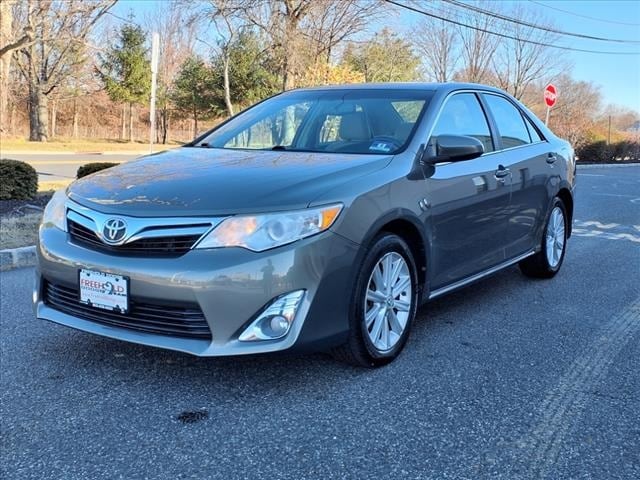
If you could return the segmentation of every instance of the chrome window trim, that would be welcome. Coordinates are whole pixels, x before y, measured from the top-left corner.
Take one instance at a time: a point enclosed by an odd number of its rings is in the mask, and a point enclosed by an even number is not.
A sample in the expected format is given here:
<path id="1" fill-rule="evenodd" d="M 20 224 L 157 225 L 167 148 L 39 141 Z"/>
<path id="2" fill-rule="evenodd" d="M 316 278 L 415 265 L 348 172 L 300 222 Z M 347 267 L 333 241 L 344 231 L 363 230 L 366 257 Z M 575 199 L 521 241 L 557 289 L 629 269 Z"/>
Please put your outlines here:
<path id="1" fill-rule="evenodd" d="M 524 118 L 522 110 L 507 97 L 503 95 L 492 92 L 487 92 L 482 95 L 491 95 L 500 98 L 504 100 L 514 108 L 519 113 L 522 124 L 526 133 L 529 138 L 529 142 L 523 145 L 519 145 L 515 147 L 509 147 L 500 151 L 509 150 L 515 148 L 521 147 L 526 145 L 530 145 L 533 143 L 532 139 L 531 134 Z M 499 135 L 500 133 L 500 128 L 495 113 L 491 110 L 491 106 L 486 101 L 487 107 L 491 112 L 491 115 L 496 128 Z M 504 143 L 502 139 L 502 135 L 500 135 L 501 140 L 501 144 Z"/>
<path id="2" fill-rule="evenodd" d="M 449 92 L 442 102 L 440 107 L 427 136 L 427 144 L 430 141 L 434 130 L 440 118 L 441 114 L 443 110 L 450 98 L 458 94 L 472 93 L 474 95 L 482 91 L 478 90 L 464 89 L 466 90 L 458 90 Z M 485 117 L 490 134 L 491 134 L 491 125 L 482 104 L 479 99 L 476 98 L 476 100 Z M 491 151 L 493 152 L 487 152 L 482 154 L 481 157 L 486 154 L 495 152 L 496 150 Z M 451 162 L 445 162 L 448 163 L 453 163 Z"/>
<path id="3" fill-rule="evenodd" d="M 169 236 L 175 236 L 204 235 L 220 224 L 227 217 L 137 217 L 115 214 L 108 214 L 94 210 L 79 204 L 68 198 L 65 204 L 66 209 L 65 224 L 69 220 L 79 224 L 92 231 L 107 245 L 119 246 L 142 239 Z M 117 243 L 109 242 L 104 242 L 103 229 L 106 221 L 111 218 L 121 218 L 127 223 L 127 232 L 123 239 Z"/>
<path id="4" fill-rule="evenodd" d="M 463 89 L 465 90 L 456 90 L 448 93 L 444 99 L 436 115 L 433 123 L 427 135 L 427 144 L 431 139 L 432 135 L 436 125 L 446 104 L 452 96 L 463 93 L 484 94 L 496 95 L 505 99 L 513 105 L 509 98 L 500 93 L 483 90 Z M 543 140 L 513 147 L 505 148 L 483 153 L 479 158 L 483 158 L 498 153 L 506 152 L 525 147 L 528 147 L 542 143 L 550 143 L 548 139 L 543 139 Z M 436 162 L 435 165 L 445 165 L 455 162 Z M 524 112 L 516 105 L 513 106 L 524 116 Z M 487 123 L 490 129 L 489 121 L 487 117 Z M 483 113 L 485 113 L 485 119 L 486 117 L 486 113 L 483 108 Z M 478 101 L 482 109 L 482 105 L 478 99 Z M 475 159 L 468 161 L 474 161 Z"/>

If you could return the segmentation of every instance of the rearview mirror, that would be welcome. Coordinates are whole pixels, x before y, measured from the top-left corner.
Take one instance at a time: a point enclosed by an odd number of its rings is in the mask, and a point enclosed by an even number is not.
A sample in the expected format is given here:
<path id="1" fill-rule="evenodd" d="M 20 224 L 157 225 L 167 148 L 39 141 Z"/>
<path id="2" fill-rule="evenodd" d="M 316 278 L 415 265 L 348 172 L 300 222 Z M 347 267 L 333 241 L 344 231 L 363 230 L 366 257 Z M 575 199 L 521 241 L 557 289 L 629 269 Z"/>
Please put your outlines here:
<path id="1" fill-rule="evenodd" d="M 447 135 L 439 135 L 436 140 L 436 162 L 452 162 L 468 160 L 476 158 L 484 153 L 484 146 L 478 139 L 469 136 Z"/>

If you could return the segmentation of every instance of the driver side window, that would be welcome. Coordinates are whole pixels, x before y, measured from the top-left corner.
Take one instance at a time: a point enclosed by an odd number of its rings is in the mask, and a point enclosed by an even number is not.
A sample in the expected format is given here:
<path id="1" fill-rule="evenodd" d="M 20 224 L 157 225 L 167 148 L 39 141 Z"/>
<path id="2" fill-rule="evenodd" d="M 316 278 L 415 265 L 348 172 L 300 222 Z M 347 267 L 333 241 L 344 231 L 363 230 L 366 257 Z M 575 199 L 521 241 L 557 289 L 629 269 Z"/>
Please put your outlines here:
<path id="1" fill-rule="evenodd" d="M 485 153 L 494 151 L 494 146 L 487 120 L 483 110 L 475 94 L 471 93 L 460 93 L 452 96 L 447 100 L 441 112 L 433 131 L 432 136 L 436 137 L 440 135 L 460 135 L 474 137 L 483 144 Z"/>

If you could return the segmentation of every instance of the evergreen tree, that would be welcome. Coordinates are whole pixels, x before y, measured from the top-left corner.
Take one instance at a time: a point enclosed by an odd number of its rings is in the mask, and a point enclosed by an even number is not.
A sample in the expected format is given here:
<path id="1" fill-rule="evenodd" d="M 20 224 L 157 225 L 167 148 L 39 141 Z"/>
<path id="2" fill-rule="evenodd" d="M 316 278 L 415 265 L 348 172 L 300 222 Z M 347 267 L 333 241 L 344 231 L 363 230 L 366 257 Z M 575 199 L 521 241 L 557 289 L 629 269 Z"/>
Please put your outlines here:
<path id="1" fill-rule="evenodd" d="M 420 59 L 413 51 L 410 43 L 388 29 L 384 29 L 369 41 L 356 46 L 352 44 L 347 47 L 343 56 L 342 64 L 355 71 L 363 74 L 366 82 L 396 82 L 417 80 L 421 77 L 418 70 L 420 63 Z"/>
<path id="2" fill-rule="evenodd" d="M 274 72 L 276 65 L 269 65 L 270 58 L 264 54 L 263 49 L 256 34 L 246 29 L 240 33 L 228 47 L 230 91 L 232 102 L 242 108 L 257 102 L 280 91 L 279 80 Z M 213 58 L 213 67 L 215 71 L 217 90 L 223 91 L 223 57 L 219 55 Z"/>
<path id="3" fill-rule="evenodd" d="M 146 33 L 141 27 L 136 25 L 126 24 L 121 29 L 118 35 L 117 43 L 109 50 L 102 62 L 102 70 L 100 74 L 105 84 L 106 90 L 112 100 L 122 102 L 129 105 L 129 129 L 128 140 L 133 141 L 133 105 L 138 104 L 145 104 L 150 99 L 151 75 L 150 62 L 147 57 L 148 50 L 145 45 Z M 125 138 L 125 118 L 123 105 L 122 137 Z"/>
<path id="4" fill-rule="evenodd" d="M 217 84 L 214 71 L 199 58 L 190 56 L 183 64 L 175 80 L 171 97 L 177 111 L 183 116 L 191 116 L 194 123 L 194 135 L 198 135 L 198 120 L 207 119 L 217 115 L 224 115 L 225 108 L 222 92 Z"/>

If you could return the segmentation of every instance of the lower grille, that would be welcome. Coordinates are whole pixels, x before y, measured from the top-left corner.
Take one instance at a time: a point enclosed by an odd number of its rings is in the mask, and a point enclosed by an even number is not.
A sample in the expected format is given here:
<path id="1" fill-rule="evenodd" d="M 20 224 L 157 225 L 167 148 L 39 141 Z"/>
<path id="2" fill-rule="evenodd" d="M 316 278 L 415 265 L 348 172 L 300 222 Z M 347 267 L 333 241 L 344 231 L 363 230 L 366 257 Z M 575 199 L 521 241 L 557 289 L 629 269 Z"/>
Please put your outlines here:
<path id="1" fill-rule="evenodd" d="M 106 310 L 102 310 L 80 303 L 78 289 L 52 283 L 45 280 L 43 287 L 43 299 L 45 304 L 61 312 L 80 318 L 102 324 L 150 333 L 177 337 L 201 339 L 212 339 L 211 332 L 202 312 L 198 306 L 193 304 L 179 306 L 152 304 L 140 302 L 130 298 L 130 306 L 128 314 L 122 314 Z"/>
<path id="2" fill-rule="evenodd" d="M 72 239 L 78 242 L 94 248 L 98 250 L 128 254 L 175 255 L 180 255 L 185 253 L 192 248 L 201 235 L 188 235 L 165 237 L 153 237 L 137 240 L 123 245 L 115 246 L 108 245 L 101 241 L 97 235 L 93 231 L 74 221 L 67 219 L 69 233 Z"/>

